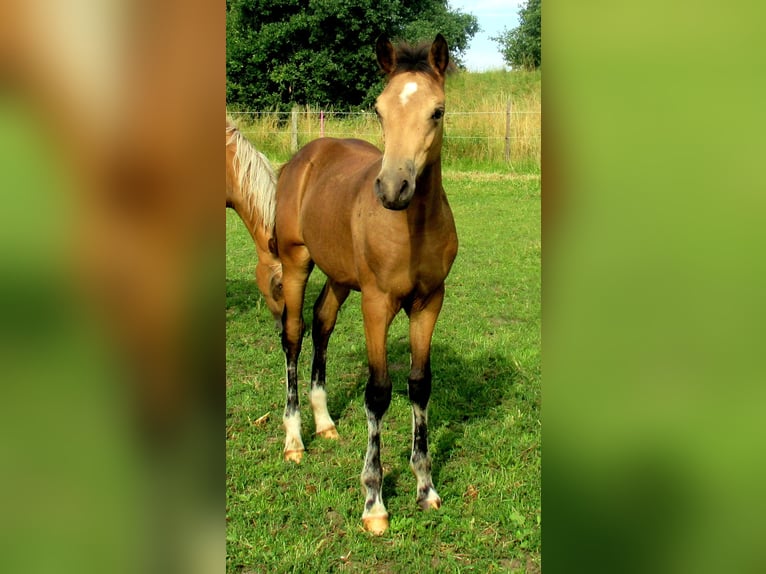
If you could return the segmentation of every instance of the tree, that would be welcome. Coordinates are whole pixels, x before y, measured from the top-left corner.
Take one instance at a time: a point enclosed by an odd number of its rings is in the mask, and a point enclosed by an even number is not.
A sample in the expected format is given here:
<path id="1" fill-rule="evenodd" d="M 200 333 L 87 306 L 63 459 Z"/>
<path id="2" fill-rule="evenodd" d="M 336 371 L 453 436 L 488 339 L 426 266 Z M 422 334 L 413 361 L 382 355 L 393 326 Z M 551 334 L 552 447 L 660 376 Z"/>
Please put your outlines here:
<path id="1" fill-rule="evenodd" d="M 401 39 L 411 42 L 416 42 L 426 40 L 430 41 L 434 39 L 437 33 L 441 33 L 447 41 L 450 51 L 450 56 L 458 66 L 462 65 L 462 59 L 468 47 L 470 40 L 479 30 L 478 19 L 473 15 L 448 8 L 447 2 L 436 1 L 419 2 L 426 5 L 414 11 L 416 18 L 406 23 L 404 29 L 400 35 Z"/>
<path id="2" fill-rule="evenodd" d="M 450 45 L 453 57 L 459 59 L 466 49 L 469 39 L 479 30 L 475 16 L 448 9 L 447 0 L 227 0 L 227 102 L 262 109 L 284 109 L 295 103 L 343 109 L 369 106 L 380 89 L 381 78 L 375 62 L 374 49 L 376 39 L 381 34 L 410 41 L 435 37 L 437 31 L 441 31 Z"/>
<path id="3" fill-rule="evenodd" d="M 535 69 L 541 66 L 541 0 L 527 0 L 526 5 L 522 6 L 519 12 L 519 26 L 510 30 L 506 28 L 500 35 L 490 38 L 500 45 L 501 52 L 506 63 L 513 68 Z"/>

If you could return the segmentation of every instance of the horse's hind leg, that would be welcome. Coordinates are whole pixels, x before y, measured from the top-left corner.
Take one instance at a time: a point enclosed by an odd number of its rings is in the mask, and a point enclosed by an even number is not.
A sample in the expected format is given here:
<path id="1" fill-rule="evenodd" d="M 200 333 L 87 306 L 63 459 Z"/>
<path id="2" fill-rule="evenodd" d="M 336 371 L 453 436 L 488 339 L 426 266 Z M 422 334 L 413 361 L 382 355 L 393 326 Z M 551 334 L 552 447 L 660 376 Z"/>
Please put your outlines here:
<path id="1" fill-rule="evenodd" d="M 349 294 L 349 289 L 328 279 L 314 306 L 312 333 L 314 352 L 312 362 L 312 371 L 310 399 L 316 426 L 316 434 L 324 438 L 337 439 L 338 435 L 335 425 L 330 416 L 327 407 L 325 386 L 326 380 L 326 366 L 328 342 L 335 325 L 339 309 Z"/>
<path id="2" fill-rule="evenodd" d="M 298 359 L 301 348 L 303 331 L 302 308 L 307 280 L 312 268 L 312 262 L 305 247 L 295 247 L 283 259 L 283 291 L 285 303 L 283 318 L 282 344 L 286 360 L 286 404 L 283 420 L 286 433 L 284 456 L 286 461 L 301 462 L 304 451 L 304 447 L 301 437 L 301 421 L 298 394 Z"/>
<path id="3" fill-rule="evenodd" d="M 431 340 L 436 321 L 443 302 L 444 286 L 424 301 L 415 301 L 408 311 L 410 318 L 411 369 L 408 382 L 408 390 L 412 408 L 413 438 L 410 465 L 417 481 L 417 502 L 422 509 L 437 508 L 441 507 L 441 500 L 433 485 L 431 474 L 431 460 L 428 450 L 427 409 L 431 391 L 431 379 L 430 356 Z"/>

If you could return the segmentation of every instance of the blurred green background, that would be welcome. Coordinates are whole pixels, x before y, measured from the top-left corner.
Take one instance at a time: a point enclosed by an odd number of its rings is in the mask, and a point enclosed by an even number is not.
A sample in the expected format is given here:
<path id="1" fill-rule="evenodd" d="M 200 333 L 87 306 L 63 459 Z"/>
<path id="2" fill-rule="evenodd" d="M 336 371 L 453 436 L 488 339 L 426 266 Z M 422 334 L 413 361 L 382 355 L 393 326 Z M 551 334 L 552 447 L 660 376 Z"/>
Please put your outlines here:
<path id="1" fill-rule="evenodd" d="M 766 277 L 764 258 L 766 187 L 762 171 L 766 117 L 761 7 L 691 2 L 649 3 L 547 2 L 543 6 L 543 294 L 543 435 L 543 562 L 548 572 L 766 572 L 758 518 L 764 509 L 766 379 L 762 362 Z"/>
<path id="2" fill-rule="evenodd" d="M 0 509 L 0 572 L 134 572 L 137 564 L 133 557 L 137 546 L 138 482 L 125 411 L 110 350 L 99 335 L 82 301 L 75 294 L 69 247 L 72 230 L 71 176 L 50 132 L 27 102 L 3 92 L 0 96 L 0 316 Z"/>

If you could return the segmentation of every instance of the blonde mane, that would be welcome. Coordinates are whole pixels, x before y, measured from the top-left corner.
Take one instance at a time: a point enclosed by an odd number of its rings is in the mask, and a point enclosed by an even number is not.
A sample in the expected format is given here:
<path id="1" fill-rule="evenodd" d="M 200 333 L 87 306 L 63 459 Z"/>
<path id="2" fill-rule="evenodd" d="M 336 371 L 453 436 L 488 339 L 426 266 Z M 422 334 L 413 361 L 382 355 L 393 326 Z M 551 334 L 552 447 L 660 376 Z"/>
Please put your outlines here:
<path id="1" fill-rule="evenodd" d="M 236 150 L 234 155 L 233 164 L 239 190 L 247 205 L 247 217 L 256 224 L 260 224 L 271 234 L 275 220 L 275 198 L 277 177 L 269 161 L 263 154 L 256 150 L 235 125 L 227 121 L 226 132 L 227 136 L 226 143 L 227 147 L 234 144 Z"/>

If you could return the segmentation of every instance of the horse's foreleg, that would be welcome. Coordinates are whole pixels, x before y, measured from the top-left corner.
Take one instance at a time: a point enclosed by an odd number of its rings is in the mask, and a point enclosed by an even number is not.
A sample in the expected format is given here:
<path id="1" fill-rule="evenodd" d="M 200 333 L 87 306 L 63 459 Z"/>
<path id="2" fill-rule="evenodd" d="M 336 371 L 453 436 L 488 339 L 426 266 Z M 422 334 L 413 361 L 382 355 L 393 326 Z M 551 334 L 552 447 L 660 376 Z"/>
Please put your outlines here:
<path id="1" fill-rule="evenodd" d="M 369 376 L 365 393 L 365 407 L 368 425 L 368 443 L 361 481 L 366 493 L 364 509 L 362 518 L 365 529 L 375 534 L 382 534 L 389 526 L 388 514 L 382 499 L 383 474 L 380 457 L 380 430 L 382 418 L 389 406 L 391 399 L 391 384 L 388 373 L 387 365 L 386 344 L 388 328 L 398 309 L 393 306 L 387 298 L 362 293 L 362 306 L 369 365 Z"/>
<path id="2" fill-rule="evenodd" d="M 301 422 L 298 393 L 298 358 L 300 353 L 303 333 L 302 306 L 306 285 L 311 269 L 311 263 L 306 250 L 302 249 L 299 257 L 285 258 L 283 262 L 283 290 L 285 301 L 283 317 L 282 344 L 286 360 L 286 404 L 283 420 L 286 435 L 284 453 L 285 460 L 299 463 L 302 459 L 304 447 L 301 437 Z"/>
<path id="3" fill-rule="evenodd" d="M 431 470 L 431 460 L 428 449 L 427 409 L 431 391 L 431 377 L 430 356 L 431 340 L 436 321 L 443 302 L 444 290 L 443 286 L 424 301 L 416 301 L 410 310 L 410 338 L 412 361 L 408 384 L 408 390 L 412 408 L 413 438 L 410 465 L 417 481 L 417 502 L 422 509 L 437 508 L 441 507 L 441 500 L 432 483 Z"/>
<path id="4" fill-rule="evenodd" d="M 312 333 L 314 352 L 312 362 L 312 371 L 310 399 L 316 426 L 316 434 L 324 438 L 338 439 L 338 434 L 334 423 L 328 412 L 325 387 L 326 379 L 326 366 L 328 341 L 335 325 L 339 309 L 349 294 L 349 289 L 335 283 L 328 279 L 314 306 Z"/>

